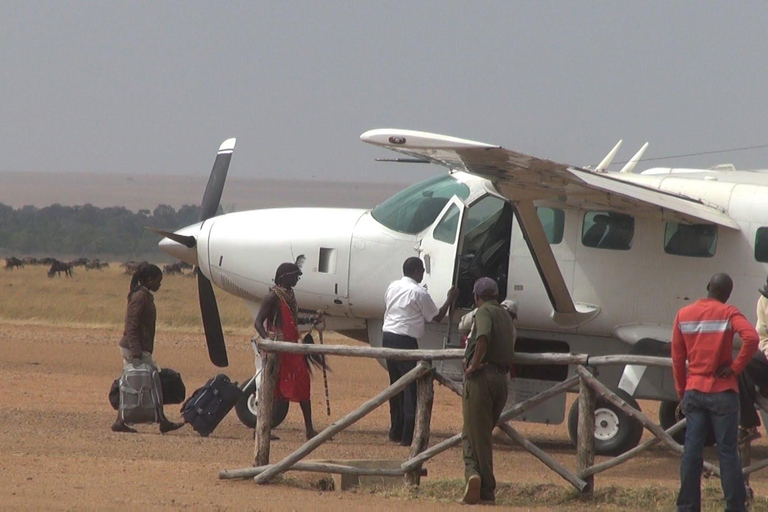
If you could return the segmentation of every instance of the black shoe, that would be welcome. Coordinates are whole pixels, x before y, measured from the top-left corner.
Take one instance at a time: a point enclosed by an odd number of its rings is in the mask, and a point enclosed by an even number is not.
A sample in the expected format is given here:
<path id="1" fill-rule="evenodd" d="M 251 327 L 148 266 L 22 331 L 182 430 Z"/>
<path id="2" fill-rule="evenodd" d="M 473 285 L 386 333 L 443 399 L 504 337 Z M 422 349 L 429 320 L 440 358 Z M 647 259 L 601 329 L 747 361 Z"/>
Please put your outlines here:
<path id="1" fill-rule="evenodd" d="M 184 423 L 177 423 L 169 421 L 160 422 L 159 429 L 162 434 L 173 431 L 182 428 L 184 425 Z"/>
<path id="2" fill-rule="evenodd" d="M 401 437 L 399 437 L 389 436 L 388 438 L 390 442 L 396 443 L 400 443 L 401 441 Z"/>
<path id="3" fill-rule="evenodd" d="M 111 429 L 113 432 L 132 433 L 136 433 L 138 432 L 134 429 L 129 427 L 123 423 L 116 422 L 111 425 Z"/>
<path id="4" fill-rule="evenodd" d="M 412 440 L 403 439 L 398 443 L 402 446 L 410 447 L 412 444 Z"/>

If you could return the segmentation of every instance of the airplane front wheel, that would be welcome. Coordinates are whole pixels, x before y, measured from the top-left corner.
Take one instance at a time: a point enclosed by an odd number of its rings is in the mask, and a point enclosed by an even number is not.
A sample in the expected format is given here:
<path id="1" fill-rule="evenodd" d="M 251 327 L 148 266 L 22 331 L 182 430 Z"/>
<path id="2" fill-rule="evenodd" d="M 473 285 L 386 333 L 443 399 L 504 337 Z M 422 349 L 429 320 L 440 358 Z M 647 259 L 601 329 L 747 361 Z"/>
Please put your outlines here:
<path id="1" fill-rule="evenodd" d="M 252 378 L 243 385 L 241 397 L 235 405 L 235 409 L 238 417 L 243 424 L 249 428 L 255 428 L 257 423 L 258 405 L 258 389 L 256 385 L 256 379 Z M 271 428 L 276 428 L 282 423 L 287 415 L 290 403 L 286 400 L 281 399 L 275 401 L 273 406 L 272 423 Z"/>
<path id="2" fill-rule="evenodd" d="M 619 455 L 637 446 L 642 436 L 643 429 L 642 424 L 609 402 L 598 397 L 595 408 L 595 454 L 613 456 Z M 577 445 L 578 415 L 578 399 L 572 404 L 568 417 L 568 430 L 570 438 L 574 445 Z M 618 390 L 617 394 L 633 408 L 640 410 L 638 403 L 625 392 Z"/>

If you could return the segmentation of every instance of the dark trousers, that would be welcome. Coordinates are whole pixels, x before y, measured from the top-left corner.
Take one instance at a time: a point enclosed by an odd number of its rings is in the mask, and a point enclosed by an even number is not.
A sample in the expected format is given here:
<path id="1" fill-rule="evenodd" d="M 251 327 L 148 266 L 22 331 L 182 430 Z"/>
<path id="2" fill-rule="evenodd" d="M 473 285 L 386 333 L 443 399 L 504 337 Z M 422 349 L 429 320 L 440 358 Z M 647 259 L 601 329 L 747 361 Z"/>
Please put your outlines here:
<path id="1" fill-rule="evenodd" d="M 389 438 L 394 441 L 398 441 L 404 445 L 411 445 L 415 423 L 416 399 L 417 394 L 415 381 L 389 400 L 390 410 L 390 425 Z M 383 340 L 382 344 L 384 348 L 407 349 L 414 350 L 418 348 L 417 340 L 412 337 L 383 331 Z M 391 385 L 417 366 L 417 361 L 387 360 L 387 367 Z"/>
<path id="2" fill-rule="evenodd" d="M 758 350 L 749 362 L 742 373 L 739 376 L 740 414 L 740 426 L 744 428 L 760 427 L 760 420 L 758 414 L 755 408 L 755 402 L 757 394 L 756 387 L 761 389 L 768 390 L 768 360 L 762 351 Z"/>
<path id="3" fill-rule="evenodd" d="M 683 408 L 687 422 L 683 455 L 681 461 L 681 484 L 677 502 L 677 511 L 701 511 L 701 478 L 704 446 L 708 428 L 713 426 L 720 465 L 721 483 L 724 495 L 726 511 L 746 511 L 746 492 L 737 443 L 739 400 L 738 395 L 731 391 L 716 393 L 704 393 L 693 390 L 689 390 L 684 393 Z"/>

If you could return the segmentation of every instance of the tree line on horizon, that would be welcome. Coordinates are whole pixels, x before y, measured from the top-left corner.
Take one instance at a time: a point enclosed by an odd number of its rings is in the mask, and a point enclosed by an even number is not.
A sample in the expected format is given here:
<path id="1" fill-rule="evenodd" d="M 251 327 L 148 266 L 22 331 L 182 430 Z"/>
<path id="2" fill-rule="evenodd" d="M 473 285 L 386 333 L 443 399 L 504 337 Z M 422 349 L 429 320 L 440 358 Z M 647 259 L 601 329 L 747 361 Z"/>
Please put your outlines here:
<path id="1" fill-rule="evenodd" d="M 64 206 L 57 204 L 41 208 L 26 206 L 15 209 L 0 202 L 0 254 L 21 256 L 32 255 L 74 255 L 90 257 L 99 257 L 169 259 L 157 248 L 160 236 L 145 228 L 149 226 L 172 231 L 199 221 L 200 205 L 185 205 L 176 210 L 172 206 L 161 204 L 152 211 L 144 208 L 135 213 L 124 207 L 99 208 L 89 204 L 78 206 Z"/>

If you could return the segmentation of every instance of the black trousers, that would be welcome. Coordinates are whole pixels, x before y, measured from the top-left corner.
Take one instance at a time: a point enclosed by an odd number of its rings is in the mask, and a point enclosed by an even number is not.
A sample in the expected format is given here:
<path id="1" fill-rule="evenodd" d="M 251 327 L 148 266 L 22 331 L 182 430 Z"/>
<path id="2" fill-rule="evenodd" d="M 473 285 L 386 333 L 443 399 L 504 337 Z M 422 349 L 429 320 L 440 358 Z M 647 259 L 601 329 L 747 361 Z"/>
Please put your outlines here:
<path id="1" fill-rule="evenodd" d="M 768 388 L 768 360 L 762 351 L 758 350 L 749 362 L 742 373 L 738 376 L 739 386 L 740 408 L 740 426 L 743 428 L 759 427 L 761 423 L 757 412 L 754 405 L 757 394 L 756 387 L 764 390 Z"/>
<path id="2" fill-rule="evenodd" d="M 415 420 L 417 388 L 415 381 L 389 400 L 390 410 L 390 425 L 389 438 L 394 441 L 398 441 L 403 445 L 408 445 L 412 443 Z M 384 348 L 407 349 L 414 350 L 418 348 L 417 340 L 412 337 L 383 331 L 383 340 L 382 344 Z M 416 367 L 417 361 L 386 360 L 391 385 L 407 373 Z"/>

